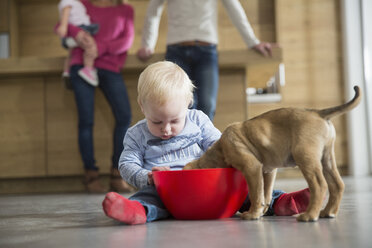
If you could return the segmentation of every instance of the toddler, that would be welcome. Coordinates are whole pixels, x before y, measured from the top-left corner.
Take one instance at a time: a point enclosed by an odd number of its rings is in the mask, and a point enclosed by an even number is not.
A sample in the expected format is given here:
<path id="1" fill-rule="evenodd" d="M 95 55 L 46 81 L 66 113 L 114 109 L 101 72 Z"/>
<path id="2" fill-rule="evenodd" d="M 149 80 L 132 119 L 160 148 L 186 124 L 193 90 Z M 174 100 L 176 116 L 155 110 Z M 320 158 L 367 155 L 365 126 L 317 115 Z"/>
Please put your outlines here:
<path id="1" fill-rule="evenodd" d="M 212 123 L 208 117 L 201 111 L 188 108 L 192 105 L 194 86 L 185 72 L 177 65 L 171 62 L 163 61 L 149 65 L 140 75 L 138 85 L 138 102 L 145 118 L 127 130 L 124 140 L 124 148 L 119 161 L 119 169 L 123 179 L 136 187 L 140 190 L 128 199 L 114 192 L 108 193 L 102 203 L 104 212 L 107 216 L 127 224 L 140 224 L 166 218 L 171 216 L 159 197 L 155 188 L 152 176 L 152 171 L 160 170 L 181 169 L 189 162 L 200 157 L 212 144 L 220 138 L 221 133 Z M 273 195 L 273 200 L 270 207 L 271 214 L 284 215 L 292 215 L 305 211 L 309 201 L 309 190 L 305 189 L 300 191 L 287 194 L 282 191 L 274 190 Z M 250 204 L 248 196 L 240 211 L 245 211 L 249 209 Z"/>
<path id="2" fill-rule="evenodd" d="M 72 48 L 78 46 L 84 50 L 83 61 L 84 59 L 84 66 L 78 73 L 86 82 L 94 86 L 98 86 L 98 78 L 96 69 L 94 67 L 94 62 L 97 56 L 97 49 L 95 41 L 91 35 L 96 34 L 99 28 L 97 24 L 91 24 L 90 18 L 87 14 L 85 6 L 78 0 L 60 0 L 58 7 L 60 15 L 60 22 L 56 29 L 56 33 L 62 38 L 62 45 L 66 48 Z M 73 38 L 65 36 L 68 34 L 68 26 L 70 25 L 78 26 L 83 29 Z M 65 62 L 63 76 L 68 76 L 69 64 L 69 54 Z"/>

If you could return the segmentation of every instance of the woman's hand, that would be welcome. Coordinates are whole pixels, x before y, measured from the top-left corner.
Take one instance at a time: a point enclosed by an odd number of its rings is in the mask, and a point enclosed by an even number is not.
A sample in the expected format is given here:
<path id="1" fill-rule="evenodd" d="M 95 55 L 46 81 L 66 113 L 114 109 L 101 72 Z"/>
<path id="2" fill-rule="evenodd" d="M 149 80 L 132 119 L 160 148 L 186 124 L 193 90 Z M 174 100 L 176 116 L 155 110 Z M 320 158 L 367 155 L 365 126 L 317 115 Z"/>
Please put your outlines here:
<path id="1" fill-rule="evenodd" d="M 64 25 L 59 25 L 57 29 L 56 30 L 57 35 L 61 38 L 65 37 L 67 33 L 67 24 L 66 26 Z"/>
<path id="2" fill-rule="evenodd" d="M 153 50 L 149 48 L 145 47 L 140 48 L 137 52 L 137 57 L 142 61 L 147 61 L 153 54 Z"/>
<path id="3" fill-rule="evenodd" d="M 274 43 L 264 42 L 262 42 L 253 47 L 253 49 L 260 53 L 264 56 L 266 57 L 270 56 L 271 58 L 272 54 L 272 48 L 274 47 L 278 47 L 278 45 Z"/>
<path id="4" fill-rule="evenodd" d="M 153 175 L 152 172 L 155 171 L 169 171 L 170 169 L 170 167 L 166 166 L 162 166 L 158 167 L 153 167 L 151 172 L 148 173 L 148 184 L 150 185 L 154 185 Z"/>

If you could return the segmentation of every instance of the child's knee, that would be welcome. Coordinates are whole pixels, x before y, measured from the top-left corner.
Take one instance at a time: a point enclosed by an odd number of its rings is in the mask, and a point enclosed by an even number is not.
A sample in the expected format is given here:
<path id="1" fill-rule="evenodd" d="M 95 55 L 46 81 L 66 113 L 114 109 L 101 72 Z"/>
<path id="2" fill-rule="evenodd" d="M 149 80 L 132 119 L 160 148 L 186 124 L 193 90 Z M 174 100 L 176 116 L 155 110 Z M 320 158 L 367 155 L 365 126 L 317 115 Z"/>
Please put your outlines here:
<path id="1" fill-rule="evenodd" d="M 96 47 L 95 41 L 94 39 L 90 34 L 83 30 L 81 30 L 77 35 L 75 39 L 76 39 L 80 46 L 82 46 L 84 48 L 88 48 L 92 49 Z"/>

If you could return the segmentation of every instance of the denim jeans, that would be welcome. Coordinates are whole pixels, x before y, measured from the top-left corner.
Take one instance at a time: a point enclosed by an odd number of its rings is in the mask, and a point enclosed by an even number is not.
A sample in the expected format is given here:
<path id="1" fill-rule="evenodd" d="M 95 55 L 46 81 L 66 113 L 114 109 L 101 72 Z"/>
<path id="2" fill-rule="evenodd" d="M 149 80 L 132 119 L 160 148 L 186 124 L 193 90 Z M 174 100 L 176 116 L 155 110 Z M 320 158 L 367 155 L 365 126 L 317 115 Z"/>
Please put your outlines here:
<path id="1" fill-rule="evenodd" d="M 139 202 L 146 208 L 147 212 L 147 222 L 150 222 L 171 217 L 171 215 L 166 208 L 160 198 L 154 186 L 147 186 L 139 191 L 129 198 L 129 200 L 135 200 Z M 276 199 L 285 192 L 280 190 L 273 190 L 272 199 L 269 209 L 265 215 L 274 215 L 273 205 Z M 249 211 L 250 205 L 249 194 L 245 200 L 242 206 L 238 211 L 240 212 Z"/>
<path id="2" fill-rule="evenodd" d="M 99 81 L 99 87 L 102 91 L 110 106 L 115 119 L 115 124 L 113 136 L 112 168 L 117 168 L 120 155 L 123 149 L 123 139 L 131 121 L 131 109 L 126 87 L 121 74 L 119 73 L 97 68 Z M 79 65 L 75 65 L 70 68 L 70 75 L 75 97 L 78 113 L 78 137 L 79 147 L 84 166 L 85 169 L 94 170 L 99 170 L 95 163 L 93 140 L 94 108 L 95 87 L 85 82 L 78 74 L 78 70 L 83 67 Z"/>
<path id="3" fill-rule="evenodd" d="M 171 217 L 171 215 L 166 208 L 163 203 L 154 186 L 146 186 L 137 192 L 132 196 L 128 199 L 131 200 L 135 200 L 139 202 L 146 208 L 147 212 L 147 222 L 151 222 L 157 220 L 163 219 Z"/>
<path id="4" fill-rule="evenodd" d="M 217 97 L 219 82 L 219 76 L 218 55 L 216 45 L 202 46 L 182 46 L 175 44 L 177 45 L 168 45 L 166 52 L 165 59 L 173 62 L 179 65 L 188 75 L 196 87 L 194 94 L 194 105 L 191 107 L 201 110 L 212 120 L 213 120 L 215 114 Z"/>
<path id="5" fill-rule="evenodd" d="M 79 27 L 88 32 L 89 34 L 94 35 L 99 31 L 99 24 L 91 23 L 93 24 L 87 25 L 80 25 Z"/>

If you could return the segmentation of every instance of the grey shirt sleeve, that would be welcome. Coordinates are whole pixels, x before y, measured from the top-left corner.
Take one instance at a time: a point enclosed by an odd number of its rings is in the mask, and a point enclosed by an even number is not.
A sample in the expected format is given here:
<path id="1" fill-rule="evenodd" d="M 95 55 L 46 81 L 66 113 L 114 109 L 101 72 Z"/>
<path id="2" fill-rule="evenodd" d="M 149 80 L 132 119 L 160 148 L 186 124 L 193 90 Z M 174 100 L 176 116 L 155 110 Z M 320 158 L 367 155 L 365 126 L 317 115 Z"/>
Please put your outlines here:
<path id="1" fill-rule="evenodd" d="M 140 189 L 144 187 L 148 184 L 148 176 L 149 170 L 143 168 L 143 150 L 139 141 L 138 136 L 141 135 L 138 131 L 138 129 L 129 129 L 125 136 L 124 141 L 124 148 L 119 161 L 119 170 L 123 179 L 132 185 Z"/>
<path id="2" fill-rule="evenodd" d="M 221 132 L 214 126 L 212 122 L 207 115 L 205 115 L 202 111 L 198 111 L 197 114 L 197 124 L 199 125 L 201 132 L 202 138 L 200 144 L 201 147 L 204 152 L 220 138 L 221 134 Z"/>

